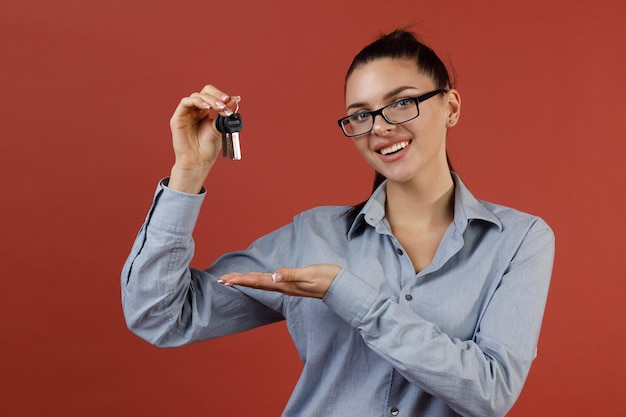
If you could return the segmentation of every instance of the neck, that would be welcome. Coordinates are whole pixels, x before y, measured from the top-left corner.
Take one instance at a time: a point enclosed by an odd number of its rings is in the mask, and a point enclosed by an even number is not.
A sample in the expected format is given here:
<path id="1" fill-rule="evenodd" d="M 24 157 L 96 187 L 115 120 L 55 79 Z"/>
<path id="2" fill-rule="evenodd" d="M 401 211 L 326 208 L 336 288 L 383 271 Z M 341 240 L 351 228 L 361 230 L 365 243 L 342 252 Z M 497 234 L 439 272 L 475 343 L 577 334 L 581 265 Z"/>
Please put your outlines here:
<path id="1" fill-rule="evenodd" d="M 448 224 L 452 221 L 454 212 L 454 183 L 450 173 L 447 170 L 445 175 L 441 175 L 431 178 L 421 178 L 407 183 L 387 182 L 386 216 L 392 228 L 397 227 L 425 227 Z"/>

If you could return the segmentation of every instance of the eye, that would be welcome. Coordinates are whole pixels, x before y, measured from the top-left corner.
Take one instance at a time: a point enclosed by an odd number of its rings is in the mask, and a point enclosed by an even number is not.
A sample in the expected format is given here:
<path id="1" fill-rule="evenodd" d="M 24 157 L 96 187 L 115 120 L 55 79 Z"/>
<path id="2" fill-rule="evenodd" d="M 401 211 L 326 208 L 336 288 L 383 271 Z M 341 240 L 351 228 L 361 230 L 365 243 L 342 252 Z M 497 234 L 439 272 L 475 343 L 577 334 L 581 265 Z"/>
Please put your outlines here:
<path id="1" fill-rule="evenodd" d="M 412 99 L 402 99 L 392 103 L 389 107 L 392 109 L 398 109 L 398 110 L 414 105 L 414 100 Z"/>
<path id="2" fill-rule="evenodd" d="M 349 116 L 349 121 L 350 123 L 354 123 L 356 124 L 366 122 L 370 118 L 370 114 L 367 112 L 359 112 Z"/>

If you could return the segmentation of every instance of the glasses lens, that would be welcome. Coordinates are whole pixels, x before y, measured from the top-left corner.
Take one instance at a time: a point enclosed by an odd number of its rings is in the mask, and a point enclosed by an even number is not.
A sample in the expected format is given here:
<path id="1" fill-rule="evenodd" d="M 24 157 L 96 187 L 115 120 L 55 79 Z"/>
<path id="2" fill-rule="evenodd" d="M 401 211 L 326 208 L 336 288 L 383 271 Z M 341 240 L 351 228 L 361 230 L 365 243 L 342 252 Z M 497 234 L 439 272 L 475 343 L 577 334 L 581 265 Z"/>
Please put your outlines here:
<path id="1" fill-rule="evenodd" d="M 354 136 L 366 133 L 371 130 L 373 125 L 372 120 L 373 120 L 371 114 L 367 113 L 357 113 L 347 117 L 342 120 L 342 126 L 345 132 L 349 136 Z"/>
<path id="2" fill-rule="evenodd" d="M 403 99 L 395 102 L 391 104 L 384 108 L 383 112 L 387 120 L 388 120 L 392 123 L 402 123 L 412 119 L 418 116 L 418 106 L 416 100 L 412 99 Z"/>

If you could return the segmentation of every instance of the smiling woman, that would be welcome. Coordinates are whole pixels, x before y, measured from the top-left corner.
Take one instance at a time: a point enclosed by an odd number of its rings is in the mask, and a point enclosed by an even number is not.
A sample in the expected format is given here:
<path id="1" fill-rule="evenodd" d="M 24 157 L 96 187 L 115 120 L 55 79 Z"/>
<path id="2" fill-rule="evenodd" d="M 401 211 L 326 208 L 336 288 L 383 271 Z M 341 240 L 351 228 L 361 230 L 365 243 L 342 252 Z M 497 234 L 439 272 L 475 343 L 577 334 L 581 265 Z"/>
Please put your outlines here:
<path id="1" fill-rule="evenodd" d="M 293 222 L 257 240 L 246 250 L 225 254 L 205 270 L 189 268 L 194 246 L 192 235 L 203 200 L 208 197 L 203 185 L 216 160 L 222 143 L 212 111 L 225 118 L 235 110 L 239 98 L 210 85 L 182 99 L 170 121 L 176 159 L 169 178 L 160 182 L 150 213 L 135 242 L 122 273 L 123 307 L 129 329 L 157 346 L 176 346 L 232 334 L 284 319 L 304 364 L 300 379 L 284 411 L 283 416 L 412 416 L 433 417 L 462 415 L 503 416 L 517 400 L 534 359 L 551 274 L 555 239 L 549 226 L 538 217 L 476 199 L 446 161 L 446 133 L 460 117 L 461 96 L 451 85 L 445 67 L 434 53 L 407 31 L 398 30 L 365 47 L 350 66 L 345 83 L 346 116 L 338 124 L 378 176 L 372 195 L 358 207 L 335 206 L 314 208 L 295 217 Z"/>

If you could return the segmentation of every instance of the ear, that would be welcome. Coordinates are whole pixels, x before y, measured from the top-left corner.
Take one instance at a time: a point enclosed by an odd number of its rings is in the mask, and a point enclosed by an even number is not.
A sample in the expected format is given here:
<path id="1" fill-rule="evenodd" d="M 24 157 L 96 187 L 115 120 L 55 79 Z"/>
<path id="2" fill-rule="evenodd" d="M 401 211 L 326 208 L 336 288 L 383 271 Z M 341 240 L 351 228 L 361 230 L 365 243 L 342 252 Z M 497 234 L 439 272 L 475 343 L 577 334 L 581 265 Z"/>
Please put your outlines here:
<path id="1" fill-rule="evenodd" d="M 458 122 L 460 116 L 461 104 L 461 98 L 459 92 L 455 89 L 451 89 L 446 93 L 447 99 L 448 114 L 447 123 L 446 121 L 448 127 L 455 126 Z"/>

